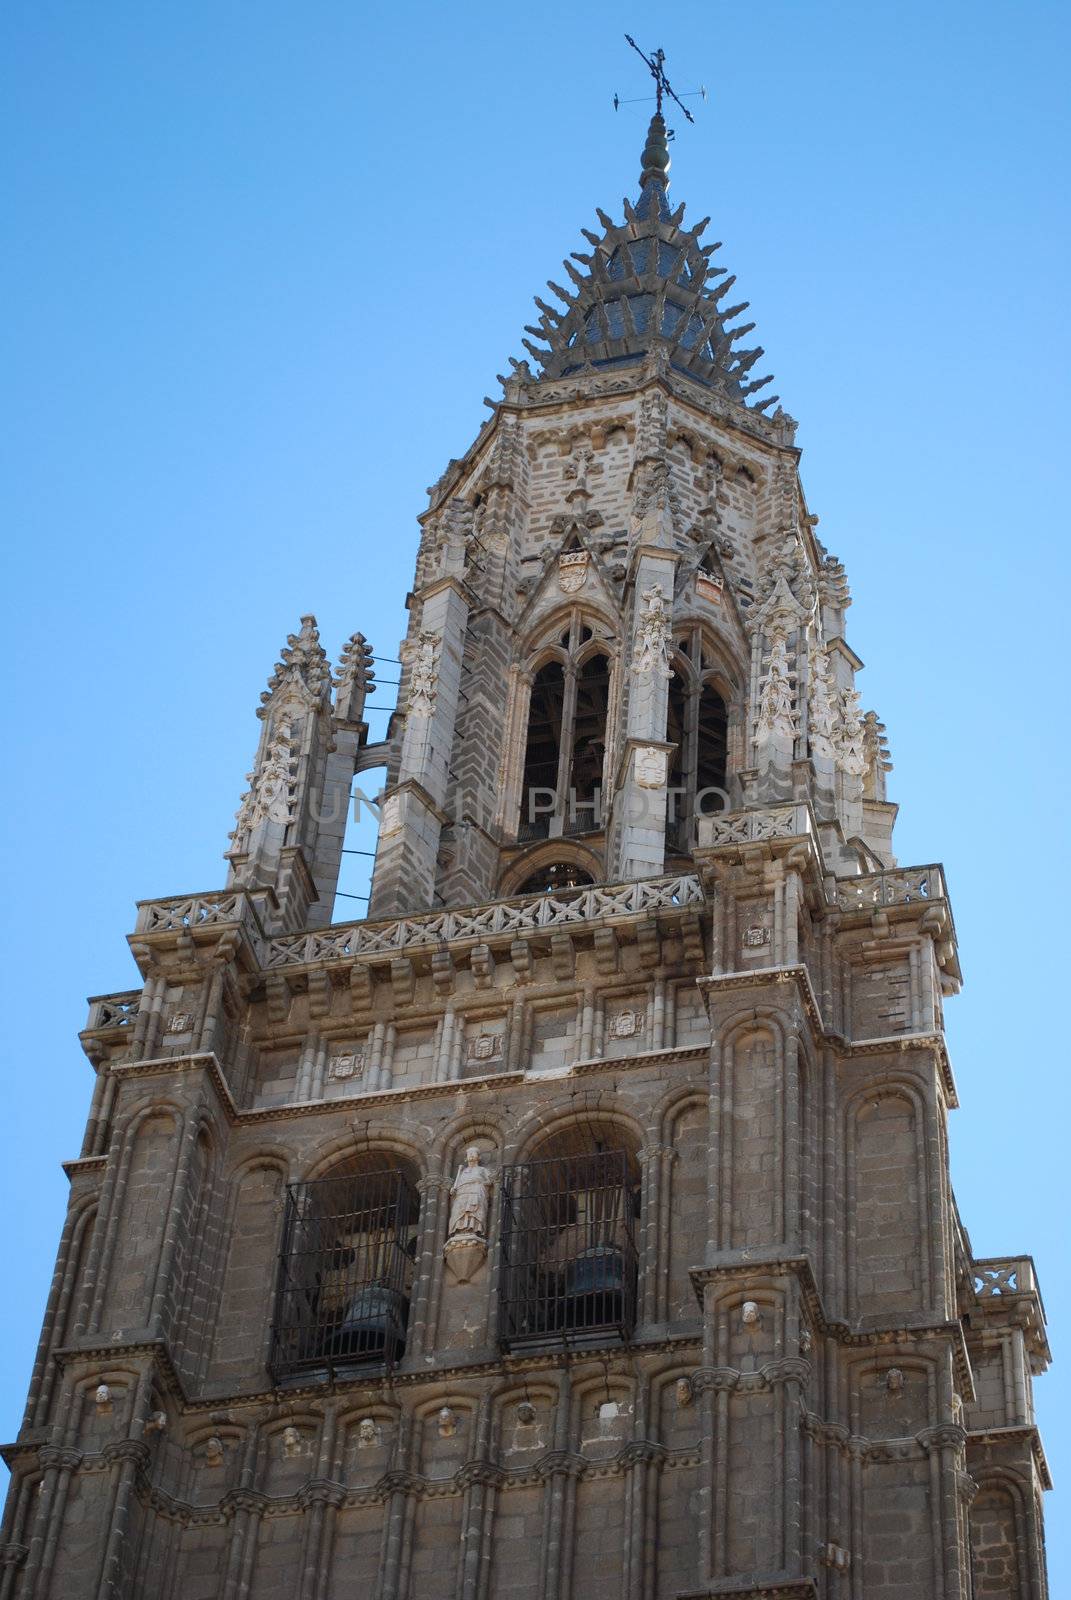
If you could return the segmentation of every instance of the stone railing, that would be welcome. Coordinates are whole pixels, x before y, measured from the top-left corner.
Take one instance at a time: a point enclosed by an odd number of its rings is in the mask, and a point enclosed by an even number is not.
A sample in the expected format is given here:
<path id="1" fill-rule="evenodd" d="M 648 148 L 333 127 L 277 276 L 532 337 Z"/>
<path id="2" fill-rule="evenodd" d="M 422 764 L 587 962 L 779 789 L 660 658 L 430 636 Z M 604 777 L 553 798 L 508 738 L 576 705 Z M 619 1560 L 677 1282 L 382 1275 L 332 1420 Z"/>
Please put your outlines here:
<path id="1" fill-rule="evenodd" d="M 540 896 L 526 896 L 463 910 L 418 915 L 388 922 L 362 922 L 332 926 L 319 931 L 280 936 L 267 941 L 263 964 L 269 969 L 365 955 L 391 954 L 418 946 L 437 946 L 445 942 L 470 940 L 477 943 L 502 935 L 519 936 L 607 919 L 638 917 L 660 909 L 702 904 L 704 896 L 697 876 L 685 875 L 610 886 L 596 886 Z"/>
<path id="2" fill-rule="evenodd" d="M 143 991 L 137 990 L 103 996 L 92 997 L 89 1002 L 89 1015 L 86 1025 L 86 1031 L 131 1028 L 136 1020 Z"/>
<path id="3" fill-rule="evenodd" d="M 817 834 L 814 819 L 809 805 L 794 803 L 735 812 L 722 812 L 698 818 L 697 833 L 699 849 Z"/>
<path id="4" fill-rule="evenodd" d="M 242 921 L 247 898 L 243 891 L 226 890 L 190 896 L 139 902 L 135 932 L 142 933 L 173 931 L 223 923 L 238 923 Z"/>
<path id="5" fill-rule="evenodd" d="M 1000 1259 L 986 1259 L 972 1262 L 972 1273 L 976 1295 L 981 1299 L 1000 1298 L 1038 1292 L 1032 1257 Z"/>
<path id="6" fill-rule="evenodd" d="M 850 911 L 946 899 L 946 888 L 942 868 L 937 863 L 924 866 L 890 870 L 838 881 L 836 885 L 837 904 L 840 909 Z"/>

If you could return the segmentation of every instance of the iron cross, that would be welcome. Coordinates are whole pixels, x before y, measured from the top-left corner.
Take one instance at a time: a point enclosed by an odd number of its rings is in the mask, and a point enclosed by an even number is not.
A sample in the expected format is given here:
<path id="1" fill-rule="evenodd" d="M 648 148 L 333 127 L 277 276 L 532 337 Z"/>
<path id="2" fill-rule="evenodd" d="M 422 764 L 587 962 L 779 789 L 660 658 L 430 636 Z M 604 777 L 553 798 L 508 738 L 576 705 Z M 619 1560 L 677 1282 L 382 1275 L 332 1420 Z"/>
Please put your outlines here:
<path id="1" fill-rule="evenodd" d="M 665 52 L 659 47 L 650 57 L 642 51 L 631 36 L 626 33 L 625 37 L 627 42 L 645 62 L 655 82 L 657 113 L 662 114 L 663 95 L 668 95 L 680 108 L 689 122 L 694 124 L 694 118 L 671 87 L 664 70 Z"/>

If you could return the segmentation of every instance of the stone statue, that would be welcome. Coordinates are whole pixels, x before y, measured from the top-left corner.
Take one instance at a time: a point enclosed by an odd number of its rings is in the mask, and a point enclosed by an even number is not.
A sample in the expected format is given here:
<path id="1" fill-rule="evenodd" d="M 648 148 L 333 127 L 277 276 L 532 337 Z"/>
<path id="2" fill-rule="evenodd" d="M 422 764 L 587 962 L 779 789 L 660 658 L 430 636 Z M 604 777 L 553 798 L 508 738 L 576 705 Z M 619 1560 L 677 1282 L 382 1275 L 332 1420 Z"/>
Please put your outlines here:
<path id="1" fill-rule="evenodd" d="M 669 660 L 670 619 L 666 609 L 662 585 L 656 582 L 642 593 L 644 608 L 638 619 L 636 643 L 632 669 L 637 674 L 648 672 L 668 678 L 672 675 Z"/>
<path id="2" fill-rule="evenodd" d="M 490 1172 L 482 1163 L 479 1148 L 471 1145 L 466 1151 L 464 1164 L 459 1168 L 450 1192 L 451 1202 L 448 1231 L 449 1240 L 464 1235 L 486 1239 L 489 1203 L 493 1182 Z"/>
<path id="3" fill-rule="evenodd" d="M 411 664 L 408 706 L 410 713 L 430 716 L 434 710 L 436 685 L 438 680 L 439 636 L 432 631 L 422 629 L 414 644 L 406 644 L 400 654 Z"/>

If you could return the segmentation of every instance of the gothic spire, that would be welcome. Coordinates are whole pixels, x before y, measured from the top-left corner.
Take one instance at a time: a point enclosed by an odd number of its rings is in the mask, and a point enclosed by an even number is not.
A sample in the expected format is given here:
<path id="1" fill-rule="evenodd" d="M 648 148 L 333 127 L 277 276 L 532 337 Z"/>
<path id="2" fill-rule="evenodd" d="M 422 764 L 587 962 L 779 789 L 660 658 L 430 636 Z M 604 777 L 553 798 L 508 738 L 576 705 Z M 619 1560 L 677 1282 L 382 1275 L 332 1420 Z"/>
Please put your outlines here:
<path id="1" fill-rule="evenodd" d="M 536 297 L 540 319 L 523 342 L 547 379 L 640 362 L 655 345 L 665 349 L 670 365 L 739 404 L 761 411 L 775 404 L 777 395 L 758 401 L 751 398 L 772 381 L 770 376 L 751 379 L 752 369 L 763 353 L 762 347 L 743 348 L 740 343 L 755 326 L 737 321 L 749 302 L 727 303 L 736 278 L 710 262 L 721 243 L 700 244 L 708 218 L 686 229 L 683 204 L 671 212 L 668 201 L 670 159 L 666 123 L 659 109 L 651 120 L 641 158 L 640 194 L 635 204 L 623 201 L 624 221 L 620 225 L 599 209 L 600 233 L 582 229 L 591 253 L 576 252 L 563 265 L 573 288 L 548 283 L 564 310 Z"/>

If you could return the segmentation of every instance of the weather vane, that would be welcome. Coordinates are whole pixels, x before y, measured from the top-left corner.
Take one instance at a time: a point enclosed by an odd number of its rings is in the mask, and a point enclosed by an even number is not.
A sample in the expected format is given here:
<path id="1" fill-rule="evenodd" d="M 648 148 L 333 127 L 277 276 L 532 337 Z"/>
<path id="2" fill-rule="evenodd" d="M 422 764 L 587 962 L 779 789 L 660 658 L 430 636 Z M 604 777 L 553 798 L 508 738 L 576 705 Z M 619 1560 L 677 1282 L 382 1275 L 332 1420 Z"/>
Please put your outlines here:
<path id="1" fill-rule="evenodd" d="M 654 80 L 656 89 L 656 107 L 658 115 L 662 113 L 663 97 L 667 96 L 677 104 L 689 122 L 694 123 L 694 118 L 670 84 L 664 70 L 665 52 L 660 48 L 656 49 L 650 57 L 642 51 L 631 36 L 626 33 L 625 38 L 628 44 L 644 61 Z M 637 103 L 646 96 L 630 100 L 623 100 L 615 93 L 613 103 L 615 111 L 623 104 Z M 686 97 L 700 96 L 705 102 L 707 96 L 705 86 L 700 86 L 699 90 L 690 92 Z"/>

